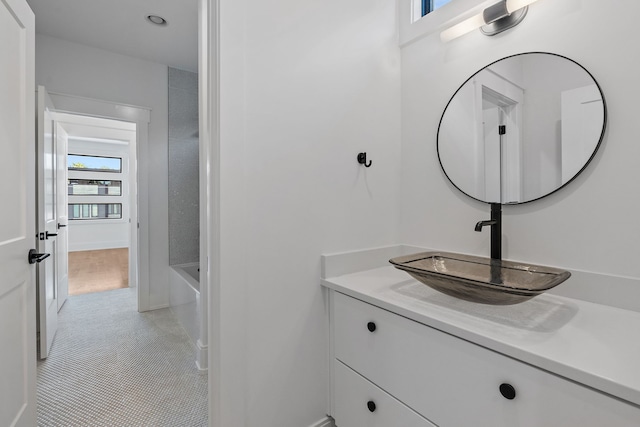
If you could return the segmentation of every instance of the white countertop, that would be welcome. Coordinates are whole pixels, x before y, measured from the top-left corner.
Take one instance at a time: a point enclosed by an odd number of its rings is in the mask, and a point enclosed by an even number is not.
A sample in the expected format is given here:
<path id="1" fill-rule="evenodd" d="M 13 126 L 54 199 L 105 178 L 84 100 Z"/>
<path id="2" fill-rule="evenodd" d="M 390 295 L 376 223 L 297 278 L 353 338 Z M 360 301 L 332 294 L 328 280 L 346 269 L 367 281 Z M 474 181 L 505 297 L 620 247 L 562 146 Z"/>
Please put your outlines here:
<path id="1" fill-rule="evenodd" d="M 322 285 L 400 315 L 532 365 L 599 390 L 640 406 L 640 313 L 565 297 L 544 294 L 523 303 L 507 306 L 495 306 L 473 303 L 447 296 L 416 281 L 403 271 L 388 266 L 322 279 Z"/>

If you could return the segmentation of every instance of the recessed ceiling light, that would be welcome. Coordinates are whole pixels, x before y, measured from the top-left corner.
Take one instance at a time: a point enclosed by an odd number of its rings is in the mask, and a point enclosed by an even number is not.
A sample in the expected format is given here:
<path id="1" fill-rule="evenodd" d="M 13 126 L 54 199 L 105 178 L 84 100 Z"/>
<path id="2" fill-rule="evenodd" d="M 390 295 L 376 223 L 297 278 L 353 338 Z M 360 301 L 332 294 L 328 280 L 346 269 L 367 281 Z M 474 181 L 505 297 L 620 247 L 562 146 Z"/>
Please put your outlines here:
<path id="1" fill-rule="evenodd" d="M 163 17 L 156 15 L 151 14 L 146 16 L 146 19 L 150 22 L 156 25 L 163 26 L 167 25 L 167 22 Z"/>

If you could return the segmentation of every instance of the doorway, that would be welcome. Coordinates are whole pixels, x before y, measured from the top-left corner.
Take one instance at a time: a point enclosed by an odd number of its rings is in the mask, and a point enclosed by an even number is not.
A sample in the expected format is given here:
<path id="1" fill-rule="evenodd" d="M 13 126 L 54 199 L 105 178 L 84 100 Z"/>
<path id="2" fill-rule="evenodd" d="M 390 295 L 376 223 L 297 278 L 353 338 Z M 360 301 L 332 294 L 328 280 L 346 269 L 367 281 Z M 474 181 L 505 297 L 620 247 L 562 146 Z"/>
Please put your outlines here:
<path id="1" fill-rule="evenodd" d="M 487 200 L 499 200 L 506 203 L 519 200 L 520 176 L 519 162 L 517 158 L 519 154 L 518 130 L 519 124 L 516 119 L 518 103 L 506 96 L 487 87 L 482 86 L 482 115 L 484 150 L 485 196 Z M 511 166 L 510 160 L 515 160 L 515 166 Z M 513 179 L 517 184 L 508 185 Z"/>
<path id="2" fill-rule="evenodd" d="M 68 270 L 69 296 L 137 286 L 137 254 L 131 250 L 131 237 L 135 232 L 130 225 L 138 220 L 133 216 L 137 183 L 135 174 L 136 152 L 136 124 L 117 120 L 68 114 L 56 114 L 57 119 L 68 134 L 66 171 L 67 175 L 66 189 L 68 218 Z"/>
<path id="3" fill-rule="evenodd" d="M 488 68 L 474 78 L 475 86 L 475 93 L 476 117 L 482 118 L 477 137 L 481 147 L 478 158 L 478 168 L 481 178 L 479 182 L 483 187 L 480 194 L 484 194 L 483 199 L 500 201 L 504 204 L 515 203 L 521 199 L 523 190 L 522 169 L 522 112 L 524 101 L 524 90 L 520 87 L 492 69 Z"/>
<path id="4" fill-rule="evenodd" d="M 47 92 L 41 85 L 38 89 L 38 147 L 39 192 L 38 211 L 39 223 L 41 252 L 50 252 L 55 262 L 43 263 L 38 272 L 38 352 L 40 358 L 46 358 L 56 333 L 58 312 L 63 305 L 68 293 L 68 280 L 56 280 L 58 271 L 66 271 L 68 251 L 95 249 L 87 246 L 89 240 L 96 238 L 117 247 L 128 247 L 127 286 L 136 286 L 136 305 L 139 312 L 148 309 L 148 230 L 141 226 L 148 214 L 146 199 L 147 181 L 143 179 L 147 169 L 145 160 L 139 162 L 139 151 L 147 148 L 149 109 Z M 57 242 L 69 242 L 67 229 L 78 235 L 72 238 L 70 248 Z M 77 153 L 69 157 L 73 165 L 70 169 L 67 159 L 68 146 Z M 64 269 L 58 268 L 58 260 L 64 260 Z M 114 194 L 78 194 L 84 192 L 112 193 Z M 111 228 L 104 230 L 107 225 L 119 229 L 118 234 Z M 103 184 L 90 185 L 92 180 Z"/>
<path id="5" fill-rule="evenodd" d="M 77 154 L 95 153 L 99 157 L 117 157 L 123 159 L 122 167 L 129 175 L 118 180 L 115 173 L 107 174 L 107 179 L 97 179 L 97 181 L 123 181 L 119 183 L 100 184 L 98 192 L 126 193 L 129 204 L 123 212 L 102 206 L 103 212 L 92 212 L 98 216 L 103 215 L 122 216 L 120 224 L 128 228 L 128 276 L 126 280 L 129 287 L 136 287 L 137 311 L 141 312 L 151 309 L 149 298 L 149 248 L 148 169 L 148 161 L 145 155 L 148 149 L 150 110 L 146 108 L 56 93 L 49 93 L 55 105 L 56 118 L 62 123 L 69 134 L 71 141 L 76 140 L 78 145 L 71 145 L 72 149 L 77 147 Z M 70 249 L 70 253 L 98 249 L 127 247 L 121 238 L 107 237 L 103 234 L 97 236 L 101 242 L 108 242 L 108 245 L 94 246 L 90 242 L 92 233 L 84 233 Z M 94 204 L 90 195 L 84 195 L 79 201 L 90 204 Z M 110 197 L 101 195 L 102 204 L 118 204 L 109 202 Z M 81 225 L 91 230 L 91 225 Z M 115 155 L 113 150 L 119 150 L 119 154 Z M 70 177 L 81 178 L 70 173 Z M 91 221 L 104 222 L 106 219 Z M 125 184 L 125 177 L 130 184 Z M 91 150 L 80 150 L 84 147 Z"/>
<path id="6" fill-rule="evenodd" d="M 50 95 L 43 86 L 38 86 L 38 195 L 39 249 L 51 256 L 52 261 L 38 267 L 38 354 L 41 359 L 47 358 L 56 334 L 58 315 L 69 295 L 105 289 L 105 267 L 116 271 L 120 279 L 109 284 L 109 289 L 138 285 L 138 222 L 136 150 L 139 137 L 138 126 L 135 122 L 98 117 L 94 114 L 82 114 L 58 108 L 60 100 L 67 102 L 67 97 Z M 125 259 L 121 260 L 111 256 L 104 262 L 95 255 L 109 253 L 116 248 L 120 258 L 124 251 Z M 81 100 L 75 108 L 82 111 L 101 101 Z M 92 250 L 91 263 L 85 254 L 87 250 Z"/>
<path id="7" fill-rule="evenodd" d="M 133 419 L 149 425 L 180 425 L 205 426 L 207 422 L 207 374 L 194 369 L 189 337 L 168 308 L 150 311 L 140 309 L 148 298 L 148 264 L 149 239 L 143 234 L 148 228 L 148 186 L 147 174 L 149 158 L 146 154 L 149 110 L 138 109 L 141 117 L 131 116 L 134 107 L 116 108 L 114 104 L 63 95 L 52 94 L 56 117 L 69 135 L 69 154 L 85 157 L 68 158 L 66 168 L 69 175 L 66 181 L 67 187 L 68 216 L 82 222 L 78 226 L 90 227 L 90 221 L 107 221 L 109 216 L 131 218 L 130 231 L 132 239 L 129 248 L 138 270 L 131 283 L 139 285 L 135 288 L 72 296 L 60 312 L 57 334 L 49 357 L 37 365 L 38 419 L 40 424 L 89 425 L 102 418 L 108 425 L 125 425 Z M 113 210 L 71 205 L 116 204 L 110 197 L 123 196 L 128 188 L 131 206 Z M 125 137 L 113 130 L 96 136 L 94 128 L 109 129 L 114 122 L 133 127 L 133 136 Z M 99 143 L 110 145 L 113 150 L 100 151 L 86 149 Z M 127 163 L 131 169 L 129 186 L 124 176 L 112 170 L 127 170 Z M 106 176 L 80 176 L 82 172 L 111 174 Z M 115 121 L 113 112 L 124 112 L 130 114 Z M 99 157 L 100 161 L 92 169 L 89 157 Z M 112 152 L 119 147 L 129 149 L 119 154 Z M 119 160 L 115 166 L 105 163 L 114 158 Z M 73 233 L 73 219 L 68 229 Z M 74 150 L 73 138 L 79 141 Z M 95 249 L 87 245 L 78 249 Z"/>

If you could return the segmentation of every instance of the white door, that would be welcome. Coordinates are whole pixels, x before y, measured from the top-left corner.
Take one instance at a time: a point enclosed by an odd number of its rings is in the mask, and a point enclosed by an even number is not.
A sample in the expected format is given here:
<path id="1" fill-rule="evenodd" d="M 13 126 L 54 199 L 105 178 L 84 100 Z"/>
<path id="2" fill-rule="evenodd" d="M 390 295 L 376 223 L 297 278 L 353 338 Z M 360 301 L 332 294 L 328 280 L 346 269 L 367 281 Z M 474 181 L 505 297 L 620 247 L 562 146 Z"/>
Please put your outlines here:
<path id="1" fill-rule="evenodd" d="M 35 268 L 28 263 L 28 254 L 35 244 L 35 138 L 33 122 L 34 106 L 34 87 L 35 23 L 32 11 L 24 0 L 1 0 L 0 5 L 0 95 L 0 189 L 2 204 L 0 210 L 0 426 L 31 427 L 36 425 L 36 317 Z"/>
<path id="2" fill-rule="evenodd" d="M 38 265 L 38 309 L 39 319 L 38 326 L 39 330 L 38 351 L 39 356 L 42 360 L 47 357 L 53 341 L 57 327 L 58 298 L 57 279 L 58 256 L 57 223 L 57 142 L 54 136 L 53 103 L 43 86 L 38 86 L 37 159 L 37 182 L 38 194 L 37 201 L 38 243 L 38 252 L 52 255 Z"/>
<path id="3" fill-rule="evenodd" d="M 57 292 L 58 312 L 66 300 L 68 295 L 68 233 L 67 229 L 68 221 L 68 176 L 67 157 L 68 135 L 60 123 L 55 123 L 56 128 L 55 135 L 57 151 L 57 177 L 56 181 L 57 187 L 57 238 L 56 236 L 57 248 L 56 258 L 57 260 Z"/>
<path id="4" fill-rule="evenodd" d="M 484 155 L 484 168 L 485 174 L 484 178 L 485 186 L 485 195 L 484 199 L 493 202 L 502 202 L 501 155 L 501 137 L 499 133 L 499 127 L 502 123 L 498 106 L 494 104 L 489 106 L 485 105 L 483 109 Z"/>
<path id="5" fill-rule="evenodd" d="M 484 140 L 485 200 L 503 203 L 511 203 L 520 201 L 522 184 L 521 173 L 521 111 L 523 92 L 518 87 L 507 82 L 500 80 L 505 91 L 515 98 L 514 99 L 488 87 L 482 86 L 482 109 Z"/>

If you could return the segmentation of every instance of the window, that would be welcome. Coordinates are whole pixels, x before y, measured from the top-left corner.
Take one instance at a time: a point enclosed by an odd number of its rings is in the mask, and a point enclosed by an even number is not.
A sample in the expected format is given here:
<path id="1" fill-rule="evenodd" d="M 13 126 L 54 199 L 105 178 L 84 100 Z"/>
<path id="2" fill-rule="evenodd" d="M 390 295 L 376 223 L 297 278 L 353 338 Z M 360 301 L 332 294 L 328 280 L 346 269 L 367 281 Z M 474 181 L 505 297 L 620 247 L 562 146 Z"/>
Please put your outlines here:
<path id="1" fill-rule="evenodd" d="M 110 219 L 122 219 L 122 204 L 118 203 L 109 204 L 103 203 L 70 203 L 68 206 L 68 211 L 69 219 L 74 220 Z"/>
<path id="2" fill-rule="evenodd" d="M 100 150 L 106 153 L 114 153 L 113 157 L 109 155 L 79 154 L 68 154 L 68 185 L 67 189 L 68 199 L 68 216 L 70 221 L 82 222 L 87 221 L 121 221 L 128 215 L 127 194 L 128 175 L 127 170 L 127 156 L 124 151 L 126 147 L 118 148 L 109 147 Z"/>
<path id="3" fill-rule="evenodd" d="M 112 180 L 100 180 L 78 179 L 68 179 L 68 195 L 74 195 L 89 196 L 93 195 L 100 196 L 122 196 L 122 181 Z"/>
<path id="4" fill-rule="evenodd" d="M 452 0 L 421 0 L 422 4 L 422 16 L 423 16 L 437 9 L 450 2 Z"/>
<path id="5" fill-rule="evenodd" d="M 68 169 L 71 171 L 104 172 L 111 172 L 122 173 L 122 159 L 114 157 L 106 157 L 72 154 L 68 154 Z"/>

